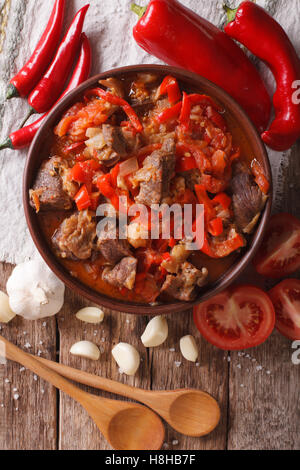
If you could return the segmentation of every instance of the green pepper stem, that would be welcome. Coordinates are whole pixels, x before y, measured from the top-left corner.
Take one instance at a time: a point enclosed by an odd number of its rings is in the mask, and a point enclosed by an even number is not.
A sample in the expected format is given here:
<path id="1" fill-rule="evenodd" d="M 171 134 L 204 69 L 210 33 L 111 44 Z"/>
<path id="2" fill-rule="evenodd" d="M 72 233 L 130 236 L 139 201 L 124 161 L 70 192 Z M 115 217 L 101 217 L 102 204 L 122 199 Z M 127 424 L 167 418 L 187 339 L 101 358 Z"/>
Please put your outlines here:
<path id="1" fill-rule="evenodd" d="M 143 7 L 138 5 L 134 3 L 132 3 L 131 6 L 131 11 L 132 11 L 137 14 L 141 19 L 143 15 L 144 15 L 147 9 L 147 7 Z"/>
<path id="2" fill-rule="evenodd" d="M 9 137 L 1 144 L 0 145 L 0 150 L 7 149 L 7 148 L 14 149 L 11 139 Z"/>
<path id="3" fill-rule="evenodd" d="M 233 9 L 231 8 L 226 4 L 224 4 L 223 7 L 226 13 L 228 21 L 227 24 L 235 20 L 236 14 L 238 10 L 238 8 Z"/>
<path id="4" fill-rule="evenodd" d="M 23 128 L 25 124 L 28 120 L 33 114 L 36 114 L 36 110 L 35 112 L 34 108 L 30 107 L 28 112 L 25 118 L 22 122 L 19 128 Z"/>
<path id="5" fill-rule="evenodd" d="M 20 96 L 18 91 L 16 87 L 12 84 L 9 84 L 7 91 L 6 98 L 8 100 L 13 98 L 16 97 L 16 98 Z"/>

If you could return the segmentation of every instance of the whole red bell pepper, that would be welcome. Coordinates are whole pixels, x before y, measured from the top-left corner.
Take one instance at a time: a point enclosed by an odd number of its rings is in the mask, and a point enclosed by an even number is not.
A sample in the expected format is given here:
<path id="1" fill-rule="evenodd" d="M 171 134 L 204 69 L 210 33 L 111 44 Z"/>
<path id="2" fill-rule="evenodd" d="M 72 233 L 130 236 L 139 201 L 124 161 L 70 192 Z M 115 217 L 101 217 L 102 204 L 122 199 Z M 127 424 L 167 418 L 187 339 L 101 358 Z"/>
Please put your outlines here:
<path id="1" fill-rule="evenodd" d="M 265 130 L 269 122 L 271 110 L 271 101 L 264 84 L 257 70 L 239 46 L 222 31 L 181 4 L 176 0 L 151 0 L 146 10 L 133 4 L 132 9 L 138 13 L 144 14 L 133 30 L 133 35 L 137 43 L 145 50 L 168 64 L 180 67 L 197 73 L 207 78 L 225 90 L 238 101 L 248 114 L 260 132 Z"/>
<path id="2" fill-rule="evenodd" d="M 295 92 L 295 87 L 299 87 L 300 73 L 300 61 L 293 45 L 282 27 L 261 7 L 249 1 L 246 1 L 241 4 L 236 13 L 235 19 L 226 26 L 225 30 L 228 35 L 237 40 L 245 46 L 255 55 L 267 63 L 275 77 L 277 84 L 277 89 L 273 99 L 276 116 L 269 129 L 261 135 L 263 140 L 271 149 L 282 151 L 289 149 L 300 136 L 300 104 L 292 98 Z M 235 12 L 227 8 L 231 18 Z"/>

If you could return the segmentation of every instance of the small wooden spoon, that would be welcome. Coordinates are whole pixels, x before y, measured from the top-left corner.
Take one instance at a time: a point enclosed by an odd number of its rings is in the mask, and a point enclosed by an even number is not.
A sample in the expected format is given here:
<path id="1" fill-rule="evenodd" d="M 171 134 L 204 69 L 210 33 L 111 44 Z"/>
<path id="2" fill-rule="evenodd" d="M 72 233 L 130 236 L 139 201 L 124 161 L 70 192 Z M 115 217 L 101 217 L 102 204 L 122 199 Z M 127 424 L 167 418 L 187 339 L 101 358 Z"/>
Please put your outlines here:
<path id="1" fill-rule="evenodd" d="M 62 364 L 39 358 L 36 359 L 61 375 L 79 383 L 120 395 L 136 400 L 148 406 L 157 413 L 177 431 L 188 436 L 198 437 L 206 435 L 213 431 L 218 424 L 220 417 L 220 409 L 215 399 L 208 394 L 202 391 L 194 389 L 183 389 L 171 391 L 148 391 L 123 384 L 66 366 Z"/>
<path id="2" fill-rule="evenodd" d="M 0 342 L 3 342 L 5 346 L 5 356 L 9 359 L 19 363 L 32 371 L 71 397 L 82 405 L 86 410 L 104 436 L 114 449 L 119 450 L 159 450 L 162 446 L 165 433 L 163 425 L 159 417 L 147 407 L 133 403 L 101 398 L 83 391 L 66 380 L 60 375 L 52 370 L 36 358 L 24 352 L 4 338 L 0 336 Z"/>

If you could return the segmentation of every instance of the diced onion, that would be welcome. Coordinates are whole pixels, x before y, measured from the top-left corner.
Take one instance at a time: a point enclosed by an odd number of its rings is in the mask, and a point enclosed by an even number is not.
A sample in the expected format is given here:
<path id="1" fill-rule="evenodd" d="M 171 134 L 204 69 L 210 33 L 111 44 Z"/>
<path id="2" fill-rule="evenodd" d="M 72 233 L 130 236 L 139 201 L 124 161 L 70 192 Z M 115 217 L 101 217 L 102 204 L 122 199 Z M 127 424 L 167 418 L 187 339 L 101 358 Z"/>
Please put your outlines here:
<path id="1" fill-rule="evenodd" d="M 137 171 L 139 168 L 138 162 L 136 158 L 134 157 L 127 160 L 120 164 L 119 176 L 122 177 L 126 176 Z"/>
<path id="2" fill-rule="evenodd" d="M 98 134 L 86 141 L 85 142 L 85 143 L 87 147 L 91 147 L 95 149 L 100 150 L 104 148 L 106 144 L 103 136 L 102 133 L 100 133 Z"/>
<path id="3" fill-rule="evenodd" d="M 88 128 L 86 132 L 86 137 L 91 138 L 95 137 L 97 135 L 102 133 L 102 132 L 101 128 L 97 127 L 95 128 Z"/>

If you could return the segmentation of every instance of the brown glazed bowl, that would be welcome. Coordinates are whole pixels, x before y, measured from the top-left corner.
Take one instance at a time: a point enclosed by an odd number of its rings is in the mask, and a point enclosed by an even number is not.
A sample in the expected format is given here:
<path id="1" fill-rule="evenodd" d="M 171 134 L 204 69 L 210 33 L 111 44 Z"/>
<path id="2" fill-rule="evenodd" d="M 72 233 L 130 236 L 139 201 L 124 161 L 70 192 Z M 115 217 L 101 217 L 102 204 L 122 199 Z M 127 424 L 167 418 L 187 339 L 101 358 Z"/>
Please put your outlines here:
<path id="1" fill-rule="evenodd" d="M 266 150 L 254 126 L 241 108 L 225 91 L 201 76 L 177 68 L 157 65 L 136 65 L 116 69 L 102 73 L 93 77 L 71 92 L 58 104 L 48 116 L 33 141 L 28 154 L 23 183 L 23 199 L 26 218 L 32 238 L 40 253 L 50 268 L 67 286 L 91 301 L 95 303 L 110 309 L 133 314 L 150 315 L 165 314 L 188 310 L 192 306 L 209 299 L 230 285 L 246 268 L 254 256 L 262 240 L 271 211 L 272 199 L 272 183 L 269 198 L 259 223 L 248 246 L 241 256 L 216 282 L 209 284 L 193 303 L 176 302 L 154 306 L 125 302 L 108 297 L 91 289 L 69 274 L 59 262 L 51 251 L 39 227 L 36 213 L 29 204 L 29 190 L 32 186 L 41 163 L 47 156 L 49 152 L 49 144 L 47 145 L 52 129 L 67 109 L 80 99 L 85 91 L 97 85 L 99 80 L 112 76 L 118 77 L 137 72 L 152 72 L 163 76 L 172 75 L 189 87 L 201 93 L 208 94 L 221 104 L 233 119 L 234 125 L 242 131 L 253 155 L 262 165 L 268 180 L 272 181 L 270 164 Z"/>

